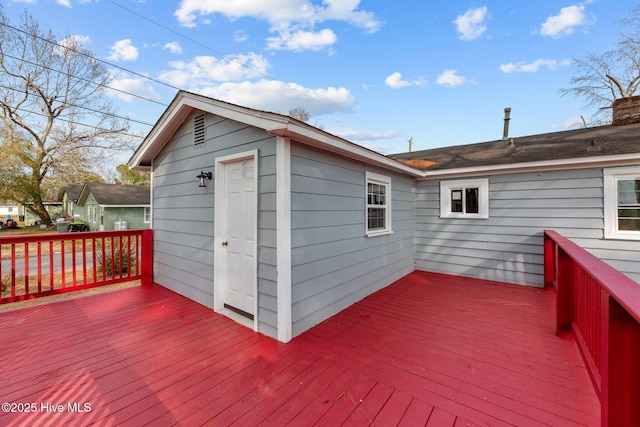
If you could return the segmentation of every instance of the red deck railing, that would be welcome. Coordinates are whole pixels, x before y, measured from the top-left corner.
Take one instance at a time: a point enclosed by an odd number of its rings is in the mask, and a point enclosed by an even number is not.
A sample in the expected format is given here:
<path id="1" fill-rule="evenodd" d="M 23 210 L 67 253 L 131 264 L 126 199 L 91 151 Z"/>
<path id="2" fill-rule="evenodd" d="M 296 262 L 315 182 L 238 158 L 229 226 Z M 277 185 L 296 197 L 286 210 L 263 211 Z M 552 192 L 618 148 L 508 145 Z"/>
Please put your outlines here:
<path id="1" fill-rule="evenodd" d="M 602 409 L 601 426 L 637 426 L 640 419 L 640 285 L 555 231 L 544 230 L 544 270 L 545 284 L 553 284 L 557 295 L 556 315 L 557 331 L 573 331 L 599 397 Z"/>
<path id="2" fill-rule="evenodd" d="M 12 236 L 0 236 L 0 305 L 13 302 L 129 281 L 140 280 L 142 284 L 150 284 L 152 280 L 152 230 L 131 230 Z"/>

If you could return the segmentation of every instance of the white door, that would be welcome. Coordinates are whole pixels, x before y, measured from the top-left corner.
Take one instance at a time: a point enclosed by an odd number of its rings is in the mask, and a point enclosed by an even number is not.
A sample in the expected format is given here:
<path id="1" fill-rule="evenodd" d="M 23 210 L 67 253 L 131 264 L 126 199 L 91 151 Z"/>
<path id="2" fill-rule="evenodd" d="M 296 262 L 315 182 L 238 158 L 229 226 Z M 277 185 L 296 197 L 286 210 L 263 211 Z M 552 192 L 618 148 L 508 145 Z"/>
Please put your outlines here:
<path id="1" fill-rule="evenodd" d="M 257 205 L 256 188 L 255 184 L 256 174 L 255 162 L 253 158 L 223 163 L 224 186 L 225 188 L 222 206 L 216 207 L 224 210 L 224 223 L 221 230 L 221 247 L 217 248 L 223 252 L 223 268 L 224 274 L 222 287 L 224 307 L 250 318 L 254 315 L 256 281 L 257 277 L 256 248 L 256 225 Z"/>

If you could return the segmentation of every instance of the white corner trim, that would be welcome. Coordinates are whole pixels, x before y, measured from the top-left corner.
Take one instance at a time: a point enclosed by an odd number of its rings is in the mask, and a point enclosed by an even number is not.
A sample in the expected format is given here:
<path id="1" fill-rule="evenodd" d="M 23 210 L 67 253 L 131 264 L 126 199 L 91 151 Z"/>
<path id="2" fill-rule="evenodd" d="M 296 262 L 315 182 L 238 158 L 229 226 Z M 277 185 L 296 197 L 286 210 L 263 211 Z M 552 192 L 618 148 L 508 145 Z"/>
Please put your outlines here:
<path id="1" fill-rule="evenodd" d="M 292 301 L 291 288 L 292 284 L 291 269 L 291 152 L 291 144 L 289 138 L 278 136 L 276 140 L 276 210 L 277 272 L 277 336 L 279 341 L 288 343 L 292 338 Z"/>

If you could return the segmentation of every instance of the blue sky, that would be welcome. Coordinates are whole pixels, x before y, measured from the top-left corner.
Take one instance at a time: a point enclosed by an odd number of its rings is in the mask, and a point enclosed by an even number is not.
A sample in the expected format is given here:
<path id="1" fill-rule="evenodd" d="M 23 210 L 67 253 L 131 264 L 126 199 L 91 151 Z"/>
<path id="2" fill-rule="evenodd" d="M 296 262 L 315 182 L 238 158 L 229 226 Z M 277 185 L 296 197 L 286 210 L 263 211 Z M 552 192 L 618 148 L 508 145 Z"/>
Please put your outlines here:
<path id="1" fill-rule="evenodd" d="M 110 93 L 122 114 L 135 119 L 131 130 L 144 136 L 156 121 L 179 88 L 255 108 L 287 114 L 291 108 L 302 107 L 311 113 L 310 123 L 352 141 L 387 154 L 407 151 L 409 137 L 413 139 L 415 150 L 501 139 L 505 106 L 512 107 L 510 135 L 515 137 L 574 128 L 582 115 L 588 120 L 594 112 L 582 109 L 583 99 L 558 94 L 575 72 L 571 60 L 614 48 L 621 21 L 636 3 L 618 0 L 559 1 L 545 0 L 442 1 L 334 0 L 146 0 L 4 0 L 4 12 L 15 25 L 25 8 L 46 28 L 63 37 L 74 36 L 100 59 L 106 61 L 114 77 L 113 86 L 123 92 Z"/>

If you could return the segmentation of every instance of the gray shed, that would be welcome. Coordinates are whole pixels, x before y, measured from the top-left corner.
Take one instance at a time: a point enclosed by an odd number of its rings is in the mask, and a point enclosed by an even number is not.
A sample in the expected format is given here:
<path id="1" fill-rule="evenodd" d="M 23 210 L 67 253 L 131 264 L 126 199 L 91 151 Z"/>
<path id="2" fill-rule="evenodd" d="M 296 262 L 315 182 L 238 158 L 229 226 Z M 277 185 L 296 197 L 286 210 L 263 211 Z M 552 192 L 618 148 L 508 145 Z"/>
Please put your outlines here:
<path id="1" fill-rule="evenodd" d="M 249 326 L 255 330 L 285 342 L 357 301 L 415 270 L 415 178 L 424 175 L 421 171 L 287 116 L 242 107 L 181 90 L 130 160 L 130 167 L 152 171 L 152 203 L 154 238 L 154 281 Z"/>

